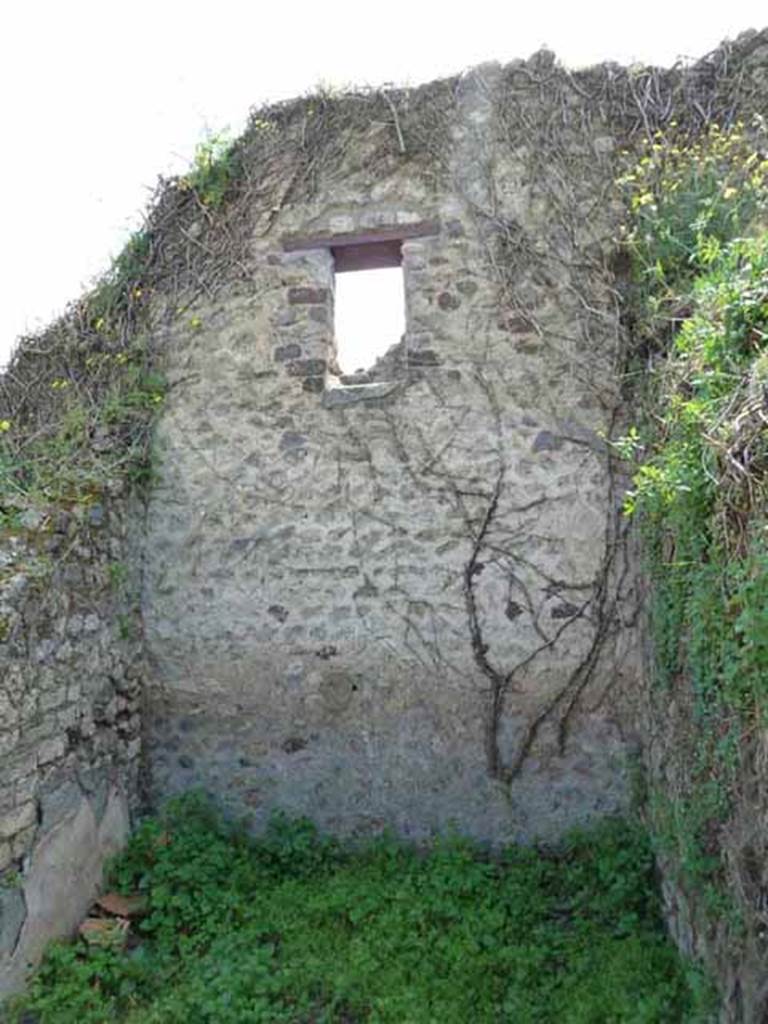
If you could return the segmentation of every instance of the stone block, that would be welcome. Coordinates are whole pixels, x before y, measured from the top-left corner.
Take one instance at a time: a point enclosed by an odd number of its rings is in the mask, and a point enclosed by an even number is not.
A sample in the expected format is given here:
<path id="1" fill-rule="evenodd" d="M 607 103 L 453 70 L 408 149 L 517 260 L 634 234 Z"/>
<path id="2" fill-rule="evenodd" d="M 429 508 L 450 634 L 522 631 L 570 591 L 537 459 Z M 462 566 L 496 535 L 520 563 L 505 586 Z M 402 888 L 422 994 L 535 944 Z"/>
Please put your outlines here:
<path id="1" fill-rule="evenodd" d="M 292 376 L 304 377 L 321 376 L 326 372 L 327 364 L 324 359 L 314 358 L 306 358 L 308 359 L 295 360 L 287 363 L 288 373 Z"/>
<path id="2" fill-rule="evenodd" d="M 0 839 L 10 839 L 27 827 L 35 823 L 37 818 L 35 802 L 29 801 L 0 816 Z"/>
<path id="3" fill-rule="evenodd" d="M 29 967 L 36 965 L 48 941 L 71 934 L 82 919 L 99 886 L 104 862 L 124 844 L 129 831 L 129 816 L 126 800 L 118 790 L 112 790 L 102 820 L 98 826 L 89 802 L 84 797 L 75 810 L 64 817 L 42 837 L 33 851 L 23 877 L 23 892 L 27 913 L 17 937 L 13 956 L 0 958 L 0 996 L 18 990 L 24 983 Z"/>
<path id="4" fill-rule="evenodd" d="M 10 699 L 7 694 L 0 690 L 0 724 L 4 730 L 8 730 L 17 725 L 19 718 L 19 713 L 15 702 Z"/>
<path id="5" fill-rule="evenodd" d="M 64 708 L 58 713 L 57 720 L 59 730 L 64 733 L 69 729 L 74 727 L 79 720 L 80 714 L 77 705 L 71 705 Z"/>
<path id="6" fill-rule="evenodd" d="M 20 885 L 11 887 L 0 885 L 0 958 L 10 955 L 16 947 L 17 941 L 26 917 L 26 905 L 23 892 Z"/>
<path id="7" fill-rule="evenodd" d="M 25 802 L 34 798 L 36 792 L 38 780 L 38 774 L 35 772 L 30 774 L 18 777 L 14 783 L 14 793 L 16 802 L 19 803 Z"/>
<path id="8" fill-rule="evenodd" d="M 44 766 L 57 760 L 63 756 L 66 750 L 66 740 L 62 737 L 58 736 L 41 742 L 37 750 L 38 764 Z"/>
<path id="9" fill-rule="evenodd" d="M 299 359 L 302 355 L 302 349 L 300 345 L 296 343 L 289 343 L 275 347 L 273 354 L 275 362 L 285 362 Z"/>
<path id="10" fill-rule="evenodd" d="M 83 791 L 76 781 L 67 778 L 52 788 L 44 786 L 40 789 L 38 798 L 39 802 L 42 829 L 47 832 L 63 818 L 75 813 L 83 798 Z"/>
<path id="11" fill-rule="evenodd" d="M 10 813 L 20 801 L 17 801 L 15 797 L 15 787 L 11 782 L 7 785 L 0 787 L 0 814 Z"/>
<path id="12" fill-rule="evenodd" d="M 15 728 L 0 730 L 0 757 L 7 757 L 14 749 L 17 745 L 19 740 L 19 730 Z"/>
<path id="13" fill-rule="evenodd" d="M 325 408 L 338 408 L 371 401 L 385 399 L 394 395 L 399 390 L 399 384 L 395 382 L 374 382 L 376 383 L 328 387 L 323 393 L 322 403 Z"/>
<path id="14" fill-rule="evenodd" d="M 35 825 L 30 825 L 15 836 L 11 841 L 12 855 L 14 860 L 21 861 L 29 852 L 36 834 L 37 829 Z"/>
<path id="15" fill-rule="evenodd" d="M 13 858 L 12 845 L 10 841 L 4 840 L 0 840 L 0 872 L 4 872 L 12 864 Z"/>
<path id="16" fill-rule="evenodd" d="M 66 684 L 62 684 L 51 690 L 47 690 L 42 693 L 40 697 L 40 707 L 43 712 L 49 711 L 60 707 L 66 703 L 68 698 L 67 692 L 68 688 Z"/>

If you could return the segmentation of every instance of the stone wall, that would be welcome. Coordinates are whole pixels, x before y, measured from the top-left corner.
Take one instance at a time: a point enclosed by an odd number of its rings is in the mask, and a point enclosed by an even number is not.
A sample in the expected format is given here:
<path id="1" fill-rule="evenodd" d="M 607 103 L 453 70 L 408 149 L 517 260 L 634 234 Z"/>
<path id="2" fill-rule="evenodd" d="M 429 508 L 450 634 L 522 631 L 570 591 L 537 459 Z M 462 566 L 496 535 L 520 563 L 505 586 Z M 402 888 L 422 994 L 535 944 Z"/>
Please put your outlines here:
<path id="1" fill-rule="evenodd" d="M 306 99 L 260 112 L 236 156 L 252 158 L 221 209 L 202 201 L 189 182 L 169 183 L 149 221 L 142 288 L 131 287 L 123 343 L 144 331 L 171 384 L 154 440 L 157 471 L 147 513 L 122 499 L 52 513 L 30 512 L 0 542 L 0 992 L 17 989 L 47 939 L 74 928 L 99 882 L 104 858 L 124 840 L 139 797 L 139 760 L 152 802 L 195 785 L 259 828 L 275 808 L 308 815 L 335 833 L 364 835 L 388 826 L 416 840 L 453 826 L 487 842 L 556 838 L 571 825 L 628 808 L 640 733 L 652 784 L 666 786 L 664 756 L 689 711 L 678 708 L 661 730 L 647 706 L 648 678 L 636 654 L 637 599 L 617 514 L 622 488 L 605 439 L 621 428 L 621 278 L 615 256 L 621 209 L 614 184 L 623 143 L 676 117 L 694 130 L 741 107 L 748 117 L 765 86 L 764 33 L 684 70 L 627 72 L 612 65 L 571 74 L 545 52 L 503 68 L 493 65 L 417 90 Z M 334 247 L 377 239 L 400 240 L 406 297 L 406 335 L 361 376 L 339 376 L 334 341 Z M 711 921 L 664 863 L 668 919 L 679 945 L 710 964 L 728 1003 L 723 1020 L 744 1021 L 765 995 L 726 954 L 718 960 Z M 67 326 L 92 332 L 80 348 L 102 354 L 103 340 L 76 308 Z"/>
<path id="2" fill-rule="evenodd" d="M 136 615 L 136 569 L 130 567 L 126 523 L 130 518 L 119 501 L 110 508 L 99 504 L 46 514 L 29 510 L 21 515 L 21 527 L 5 535 L 0 546 L 0 874 L 0 996 L 17 989 L 49 940 L 70 933 L 82 918 L 99 884 L 104 860 L 124 843 L 137 800 L 140 752 L 141 638 Z"/>
<path id="3" fill-rule="evenodd" d="M 575 88 L 566 98 L 570 116 L 560 118 L 562 95 L 532 82 L 529 65 L 480 68 L 456 82 L 453 124 L 427 169 L 366 162 L 368 137 L 356 139 L 346 166 L 337 166 L 311 198 L 253 214 L 251 256 L 237 285 L 187 309 L 161 340 L 171 392 L 155 435 L 159 475 L 147 513 L 143 612 L 153 670 L 149 686 L 148 750 L 154 799 L 194 786 L 206 787 L 232 812 L 261 824 L 275 807 L 306 814 L 336 833 L 370 833 L 387 826 L 415 839 L 452 826 L 489 842 L 556 837 L 569 826 L 628 806 L 627 765 L 634 743 L 616 713 L 617 695 L 634 671 L 616 655 L 622 627 L 615 589 L 613 481 L 604 440 L 615 416 L 620 332 L 611 261 L 619 211 L 604 198 L 614 177 L 614 139 Z M 340 380 L 335 371 L 333 327 L 333 244 L 401 232 L 407 333 L 369 375 Z"/>

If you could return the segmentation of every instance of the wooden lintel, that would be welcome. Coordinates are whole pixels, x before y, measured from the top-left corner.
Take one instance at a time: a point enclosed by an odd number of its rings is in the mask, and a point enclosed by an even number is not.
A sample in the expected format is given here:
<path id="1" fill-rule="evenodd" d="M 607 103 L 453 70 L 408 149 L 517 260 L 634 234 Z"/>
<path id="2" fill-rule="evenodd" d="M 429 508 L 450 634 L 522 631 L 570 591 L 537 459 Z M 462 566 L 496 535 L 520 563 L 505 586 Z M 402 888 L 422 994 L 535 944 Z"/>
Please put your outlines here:
<path id="1" fill-rule="evenodd" d="M 401 239 L 396 240 L 359 243 L 332 247 L 331 252 L 334 258 L 334 268 L 337 273 L 352 271 L 391 268 L 399 267 L 402 263 L 401 246 Z"/>

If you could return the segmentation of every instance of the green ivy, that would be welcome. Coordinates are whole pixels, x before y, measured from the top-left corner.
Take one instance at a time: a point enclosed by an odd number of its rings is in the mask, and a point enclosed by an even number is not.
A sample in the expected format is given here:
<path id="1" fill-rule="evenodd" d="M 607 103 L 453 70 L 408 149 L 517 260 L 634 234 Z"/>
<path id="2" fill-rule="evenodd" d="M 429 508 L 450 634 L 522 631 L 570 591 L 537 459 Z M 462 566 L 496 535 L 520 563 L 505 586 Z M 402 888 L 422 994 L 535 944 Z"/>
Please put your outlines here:
<path id="1" fill-rule="evenodd" d="M 622 456 L 635 462 L 633 482 L 624 510 L 639 521 L 651 591 L 650 617 L 656 669 L 655 709 L 662 721 L 674 717 L 684 739 L 684 750 L 667 752 L 678 764 L 673 792 L 658 780 L 652 792 L 650 822 L 667 863 L 702 900 L 710 915 L 730 920 L 736 936 L 743 911 L 727 882 L 727 823 L 739 798 L 742 738 L 768 718 L 768 526 L 765 509 L 768 474 L 768 433 L 760 420 L 768 371 L 768 235 L 761 229 L 768 206 L 768 162 L 761 149 L 765 135 L 759 123 L 751 133 L 740 124 L 725 132 L 714 126 L 697 141 L 658 136 L 649 141 L 638 165 L 622 178 L 631 215 L 624 235 L 633 258 L 634 278 L 630 320 L 636 345 L 646 356 L 645 393 L 639 396 L 644 418 L 614 445 Z"/>

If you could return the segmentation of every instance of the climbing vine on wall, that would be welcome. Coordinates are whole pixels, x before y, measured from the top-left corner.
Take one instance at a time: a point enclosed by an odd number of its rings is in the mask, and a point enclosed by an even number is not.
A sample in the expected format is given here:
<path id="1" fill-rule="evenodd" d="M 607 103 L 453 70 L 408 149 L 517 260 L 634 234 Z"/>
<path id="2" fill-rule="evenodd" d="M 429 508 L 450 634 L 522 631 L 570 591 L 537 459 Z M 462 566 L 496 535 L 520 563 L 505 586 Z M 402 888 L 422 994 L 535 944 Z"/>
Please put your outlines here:
<path id="1" fill-rule="evenodd" d="M 633 380 L 651 373 L 646 417 L 613 449 L 640 461 L 629 501 L 644 523 L 654 594 L 658 721 L 671 730 L 663 747 L 679 751 L 670 786 L 654 791 L 656 832 L 691 884 L 700 883 L 721 910 L 726 878 L 742 896 L 737 915 L 754 943 L 763 924 L 758 907 L 765 851 L 750 822 L 765 804 L 760 769 L 768 760 L 761 737 L 764 723 L 766 556 L 764 536 L 766 257 L 764 242 L 739 240 L 765 215 L 766 169 L 759 81 L 744 70 L 744 58 L 763 43 L 757 35 L 736 48 L 728 44 L 690 68 L 597 68 L 571 74 L 546 53 L 506 68 L 498 85 L 495 143 L 520 166 L 516 187 L 547 211 L 545 230 L 531 235 L 490 179 L 482 195 L 467 194 L 498 289 L 499 321 L 531 335 L 591 392 L 612 436 L 622 396 L 610 382 L 630 355 Z M 166 390 L 156 367 L 161 330 L 188 319 L 194 302 L 252 288 L 252 240 L 268 235 L 282 209 L 332 187 L 349 151 L 387 174 L 403 160 L 428 183 L 452 174 L 445 151 L 462 82 L 458 77 L 417 90 L 363 90 L 341 95 L 328 92 L 255 111 L 243 136 L 232 143 L 210 139 L 188 174 L 161 184 L 146 221 L 99 285 L 46 331 L 22 344 L 0 386 L 0 524 L 13 527 L 30 502 L 83 502 L 147 470 L 149 423 Z M 485 481 L 445 479 L 436 450 L 409 455 L 413 475 L 454 506 L 468 552 L 461 581 L 469 643 L 479 672 L 487 682 L 486 760 L 491 776 L 511 784 L 544 723 L 554 721 L 562 739 L 605 643 L 621 625 L 620 583 L 626 578 L 625 525 L 607 516 L 605 558 L 593 580 L 543 580 L 542 586 L 584 591 L 576 610 L 518 662 L 495 660 L 481 596 L 481 563 L 495 560 L 523 592 L 524 555 L 505 532 L 502 508 L 522 517 L 536 510 L 508 493 L 502 432 L 492 470 Z M 544 658 L 565 632 L 586 626 L 590 629 L 584 656 L 558 689 L 532 711 L 515 750 L 502 759 L 498 732 L 506 694 L 535 658 Z M 594 193 L 589 171 L 596 161 L 614 165 L 624 144 L 632 149 L 621 179 L 630 213 L 625 240 L 634 262 L 628 325 L 634 345 L 628 351 L 617 315 L 623 298 L 605 250 L 583 231 L 597 211 L 620 201 L 609 185 Z M 560 337 L 535 312 L 562 269 L 579 268 L 568 282 L 575 335 Z M 619 489 L 612 450 L 604 449 L 611 494 Z M 475 370 L 493 412 L 493 386 L 480 363 Z"/>
<path id="2" fill-rule="evenodd" d="M 351 141 L 369 133 L 368 159 L 385 163 L 402 160 L 430 174 L 425 139 L 446 138 L 452 96 L 450 83 L 438 82 L 418 90 L 363 90 L 340 94 L 327 91 L 254 111 L 242 136 L 234 141 L 213 135 L 199 146 L 190 170 L 177 178 L 160 181 L 141 226 L 98 282 L 43 331 L 20 340 L 7 371 L 0 376 L 0 529 L 15 529 L 39 519 L 34 509 L 91 502 L 104 493 L 115 493 L 151 473 L 149 439 L 153 412 L 162 404 L 167 387 L 161 373 L 158 337 L 163 329 L 187 322 L 195 328 L 189 309 L 201 296 L 211 301 L 222 288 L 248 287 L 250 250 L 254 233 L 265 234 L 284 204 L 313 195 L 319 181 L 331 174 Z"/>
<path id="3" fill-rule="evenodd" d="M 631 211 L 625 237 L 633 259 L 634 287 L 631 311 L 636 361 L 647 370 L 636 393 L 641 411 L 639 422 L 616 446 L 637 465 L 624 508 L 640 522 L 650 593 L 650 623 L 654 649 L 654 687 L 651 698 L 657 757 L 664 756 L 663 775 L 652 759 L 650 817 L 662 857 L 696 901 L 701 920 L 723 922 L 714 960 L 760 963 L 767 921 L 764 903 L 766 847 L 760 824 L 768 804 L 765 776 L 768 699 L 768 518 L 766 512 L 768 457 L 768 147 L 761 118 L 749 124 L 713 125 L 698 139 L 658 133 L 649 140 L 638 162 L 620 178 Z"/>
<path id="4" fill-rule="evenodd" d="M 639 365 L 639 348 L 666 344 L 674 318 L 684 312 L 680 289 L 692 281 L 686 246 L 702 235 L 710 252 L 760 209 L 765 195 L 765 169 L 740 118 L 748 116 L 750 128 L 760 131 L 760 89 L 727 43 L 690 69 L 598 68 L 572 73 L 558 65 L 545 50 L 525 64 L 510 64 L 496 93 L 496 139 L 501 151 L 519 164 L 519 188 L 548 211 L 545 224 L 533 235 L 520 223 L 489 173 L 483 196 L 465 195 L 485 240 L 484 259 L 497 281 L 502 321 L 533 334 L 552 365 L 566 366 L 604 413 L 606 437 L 621 433 L 623 396 L 614 385 L 623 376 L 632 381 Z M 504 493 L 504 446 L 501 438 L 498 486 L 488 491 L 483 513 L 467 520 L 472 553 L 466 567 L 464 584 L 470 640 L 478 668 L 488 680 L 486 747 L 489 774 L 510 784 L 520 771 L 542 727 L 555 723 L 563 748 L 572 711 L 577 709 L 600 661 L 625 626 L 634 622 L 639 608 L 628 560 L 626 522 L 606 516 L 604 558 L 575 616 L 516 665 L 498 665 L 489 656 L 488 625 L 478 611 L 474 563 L 498 546 L 493 527 L 510 495 Z M 591 634 L 584 657 L 554 692 L 546 694 L 529 715 L 517 747 L 505 763 L 498 746 L 506 694 L 569 630 L 586 624 Z M 594 169 L 602 163 L 626 168 L 621 182 L 633 218 L 621 243 L 630 244 L 637 272 L 633 283 L 634 305 L 643 314 L 626 312 L 620 261 L 610 267 L 604 248 L 590 237 L 589 226 L 617 201 L 616 193 L 596 187 Z M 569 276 L 574 328 L 568 336 L 554 332 L 537 311 L 542 299 L 564 273 Z M 607 507 L 612 507 L 626 483 L 609 445 L 603 453 L 607 482 Z M 512 573 L 519 553 L 506 544 L 504 553 Z M 757 36 L 743 44 L 742 58 L 761 42 Z M 612 291 L 605 284 L 618 274 L 620 288 Z M 632 330 L 632 350 L 619 316 Z"/>

